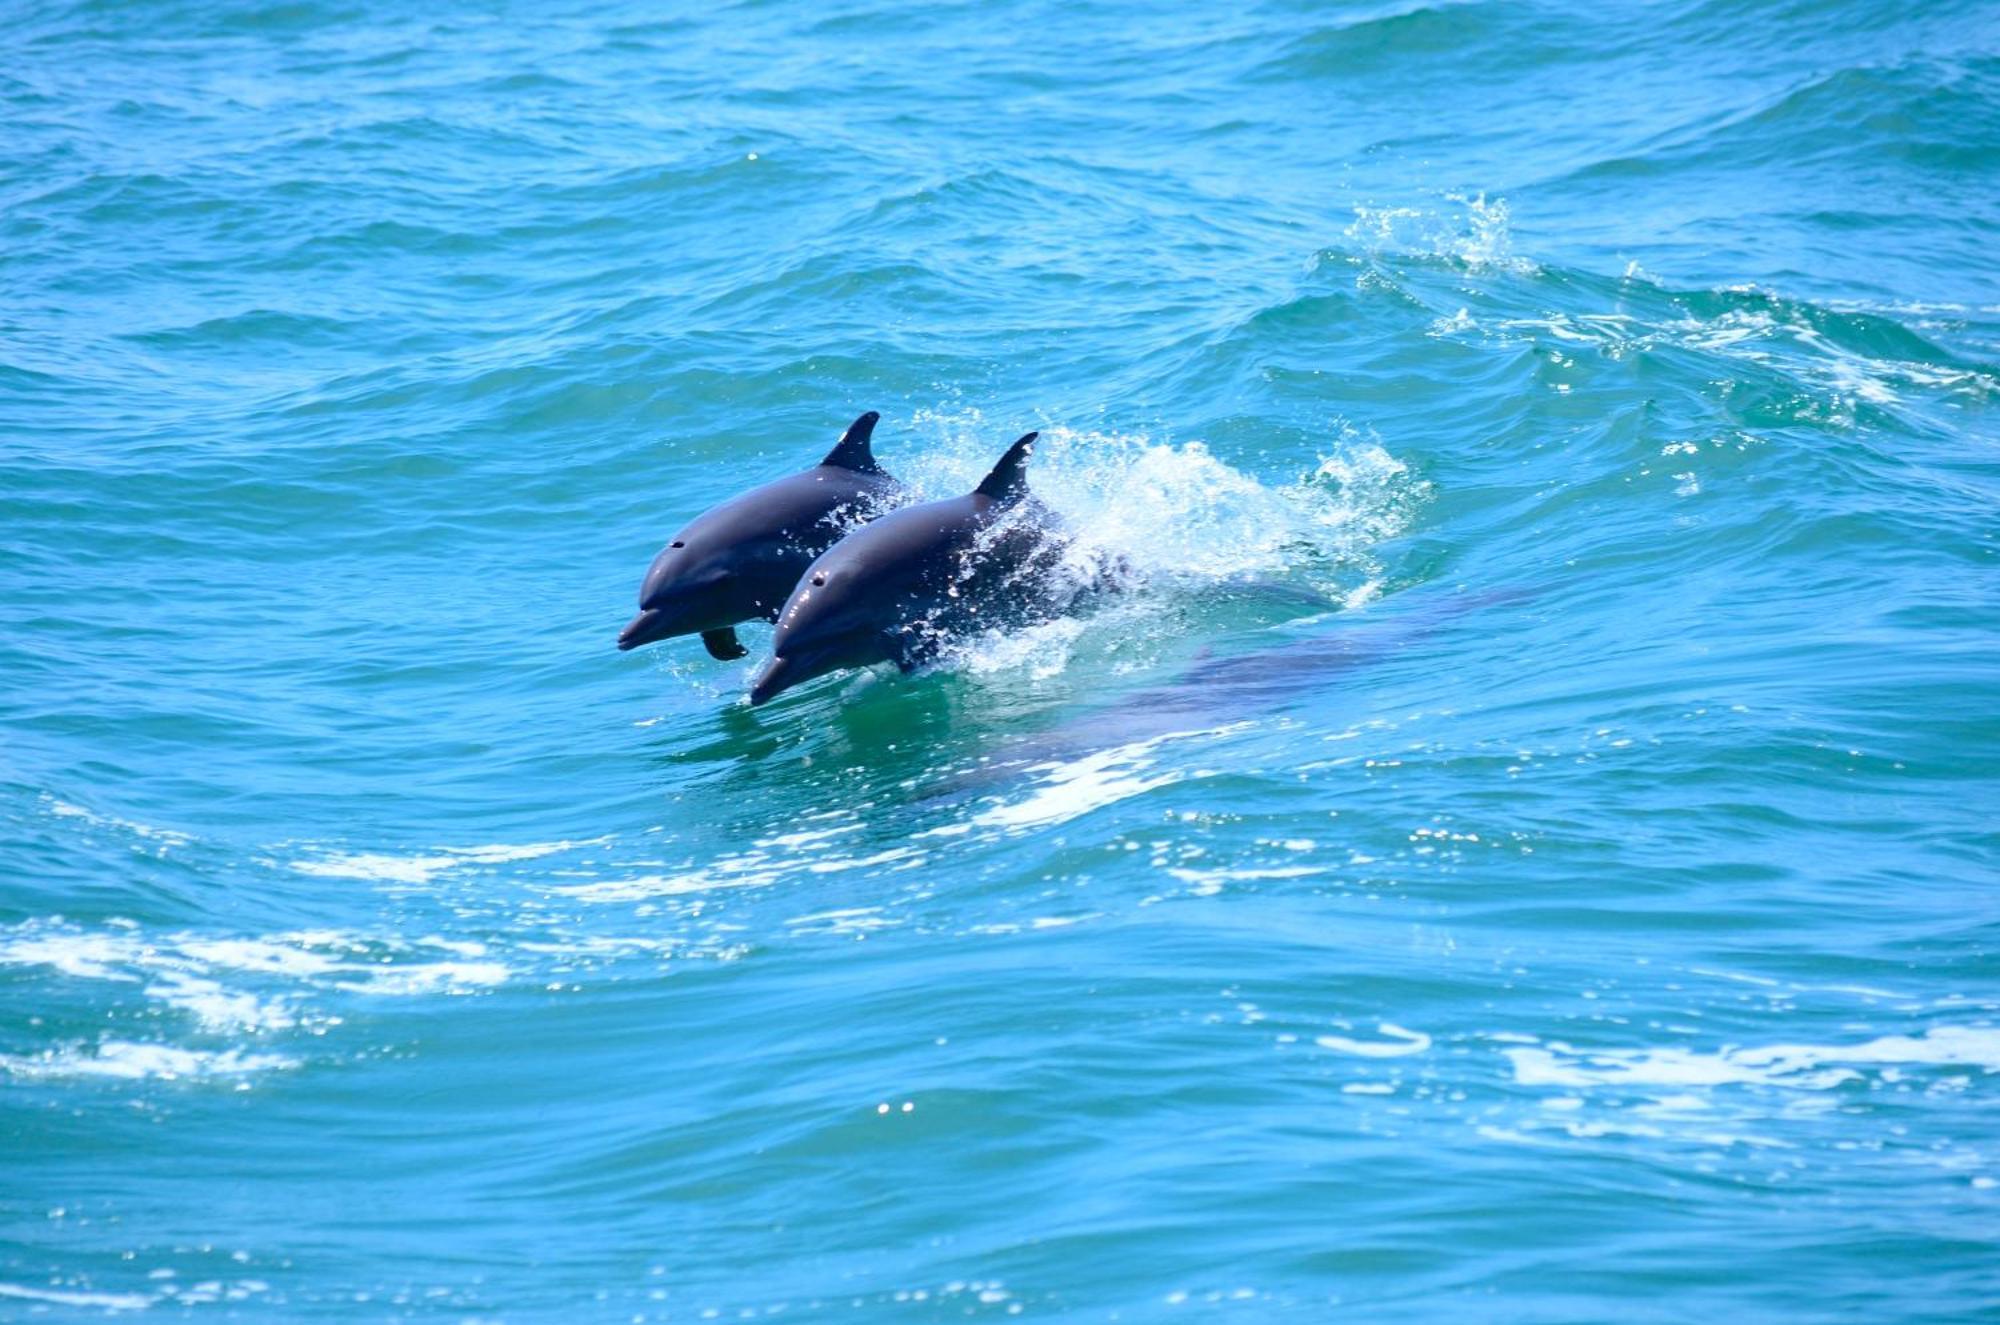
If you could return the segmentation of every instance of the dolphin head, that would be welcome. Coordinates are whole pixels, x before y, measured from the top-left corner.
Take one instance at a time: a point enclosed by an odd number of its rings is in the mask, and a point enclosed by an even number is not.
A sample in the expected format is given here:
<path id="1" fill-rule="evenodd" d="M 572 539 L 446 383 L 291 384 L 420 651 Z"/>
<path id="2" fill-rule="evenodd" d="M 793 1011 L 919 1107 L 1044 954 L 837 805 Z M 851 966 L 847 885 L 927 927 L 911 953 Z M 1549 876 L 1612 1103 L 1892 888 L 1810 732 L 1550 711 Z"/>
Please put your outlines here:
<path id="1" fill-rule="evenodd" d="M 893 631 L 898 618 L 896 596 L 887 592 L 852 547 L 842 544 L 815 560 L 782 609 L 773 640 L 773 657 L 757 675 L 749 695 L 752 706 L 760 705 L 786 690 L 833 671 L 864 666 L 897 658 Z"/>
<path id="2" fill-rule="evenodd" d="M 723 539 L 705 536 L 699 520 L 674 538 L 655 558 L 641 586 L 638 613 L 620 632 L 617 642 L 621 652 L 666 638 L 726 628 L 755 614 L 742 549 Z"/>

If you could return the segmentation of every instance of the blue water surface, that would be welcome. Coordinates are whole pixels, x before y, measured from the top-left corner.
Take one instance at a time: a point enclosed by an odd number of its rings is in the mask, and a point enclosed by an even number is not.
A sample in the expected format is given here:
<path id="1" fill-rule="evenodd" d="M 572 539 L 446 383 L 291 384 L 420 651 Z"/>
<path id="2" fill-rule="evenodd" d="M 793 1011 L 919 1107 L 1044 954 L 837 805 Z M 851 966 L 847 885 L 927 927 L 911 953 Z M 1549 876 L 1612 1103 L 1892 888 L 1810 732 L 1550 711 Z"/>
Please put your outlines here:
<path id="1" fill-rule="evenodd" d="M 0 17 L 0 1319 L 492 1320 L 1968 1322 L 2000 1305 L 2000 5 L 1781 0 L 1417 3 L 472 3 L 49 0 Z M 699 509 L 812 462 L 867 408 L 883 462 L 925 496 L 965 491 L 1018 432 L 1043 430 L 1032 482 L 1088 549 L 1129 568 L 1130 590 L 1075 618 L 967 644 L 919 675 L 848 674 L 748 708 L 750 660 L 717 664 L 691 640 L 616 652 L 647 559 Z"/>

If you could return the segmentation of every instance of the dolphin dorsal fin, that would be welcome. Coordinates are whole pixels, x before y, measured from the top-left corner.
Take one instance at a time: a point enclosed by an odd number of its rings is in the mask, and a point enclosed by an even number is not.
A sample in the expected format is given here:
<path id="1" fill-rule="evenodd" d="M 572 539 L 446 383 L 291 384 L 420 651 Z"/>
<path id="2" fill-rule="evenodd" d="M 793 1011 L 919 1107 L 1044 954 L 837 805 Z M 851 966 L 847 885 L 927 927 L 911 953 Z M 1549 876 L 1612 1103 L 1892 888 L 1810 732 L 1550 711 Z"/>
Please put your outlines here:
<path id="1" fill-rule="evenodd" d="M 975 491 L 1003 505 L 1011 505 L 1028 495 L 1025 466 L 1039 432 L 1030 432 L 1018 439 L 1009 449 Z"/>
<path id="2" fill-rule="evenodd" d="M 871 440 L 873 430 L 880 417 L 879 412 L 869 411 L 858 417 L 849 427 L 839 442 L 820 464 L 825 466 L 838 467 L 865 474 L 877 474 L 883 472 L 872 455 Z"/>

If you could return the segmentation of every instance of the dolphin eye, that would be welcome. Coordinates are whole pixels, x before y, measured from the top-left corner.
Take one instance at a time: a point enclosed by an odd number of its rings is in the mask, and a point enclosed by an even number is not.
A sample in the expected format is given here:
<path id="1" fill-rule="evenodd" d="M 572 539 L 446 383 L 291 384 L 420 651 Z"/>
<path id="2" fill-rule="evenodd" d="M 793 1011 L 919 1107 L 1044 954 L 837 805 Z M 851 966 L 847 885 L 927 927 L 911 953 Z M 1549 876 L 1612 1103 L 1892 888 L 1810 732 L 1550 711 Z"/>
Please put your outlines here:
<path id="1" fill-rule="evenodd" d="M 812 574 L 811 581 L 813 585 L 822 587 L 827 583 L 825 573 L 821 572 Z"/>
<path id="2" fill-rule="evenodd" d="M 675 540 L 670 545 L 671 548 L 680 549 L 685 547 L 685 543 L 680 540 Z"/>

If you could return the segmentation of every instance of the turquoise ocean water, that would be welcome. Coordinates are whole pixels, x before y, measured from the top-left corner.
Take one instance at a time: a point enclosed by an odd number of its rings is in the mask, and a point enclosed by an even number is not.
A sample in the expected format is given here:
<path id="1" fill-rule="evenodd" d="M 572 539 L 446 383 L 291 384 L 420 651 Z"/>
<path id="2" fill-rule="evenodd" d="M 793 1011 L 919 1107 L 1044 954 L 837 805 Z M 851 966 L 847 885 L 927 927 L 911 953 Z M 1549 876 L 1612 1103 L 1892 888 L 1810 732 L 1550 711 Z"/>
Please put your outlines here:
<path id="1" fill-rule="evenodd" d="M 2000 1307 L 2000 9 L 1989 3 L 990 4 L 49 3 L 0 17 L 0 1319 L 1616 1322 L 1993 1320 Z M 829 679 L 750 711 L 746 663 L 715 664 L 689 639 L 622 656 L 612 646 L 651 554 L 703 506 L 813 461 L 866 408 L 885 464 L 932 496 L 963 491 L 1019 431 L 1043 429 L 1037 490 L 1136 583 L 1083 618 L 967 645 L 929 673 Z"/>

